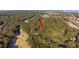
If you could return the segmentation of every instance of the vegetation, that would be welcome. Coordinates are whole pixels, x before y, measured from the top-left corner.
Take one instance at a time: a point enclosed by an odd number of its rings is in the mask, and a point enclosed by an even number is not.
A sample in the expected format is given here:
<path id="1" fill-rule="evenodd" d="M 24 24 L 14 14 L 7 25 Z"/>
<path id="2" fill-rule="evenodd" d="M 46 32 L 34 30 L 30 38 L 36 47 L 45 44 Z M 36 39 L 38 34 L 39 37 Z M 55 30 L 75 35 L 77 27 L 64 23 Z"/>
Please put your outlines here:
<path id="1" fill-rule="evenodd" d="M 17 25 L 21 26 L 19 27 L 21 28 L 27 33 L 28 33 L 29 36 L 28 41 L 29 45 L 34 48 L 75 48 L 77 47 L 78 49 L 79 45 L 79 36 L 78 32 L 79 34 L 79 29 L 76 29 L 71 27 L 66 23 L 63 21 L 69 21 L 67 17 L 66 19 L 65 16 L 70 17 L 72 14 L 71 13 L 69 14 L 61 12 L 63 13 L 60 12 L 60 15 L 50 15 L 49 17 L 45 18 L 43 16 L 44 14 L 48 15 L 47 13 L 39 12 L 33 12 L 29 11 L 31 12 L 27 12 L 23 13 L 25 12 L 22 13 L 18 12 L 18 13 L 16 12 L 15 14 L 11 14 L 7 13 L 9 14 L 4 14 L 0 15 L 0 47 L 5 48 L 7 48 L 8 47 L 10 42 L 11 42 L 12 38 L 16 36 L 14 30 L 15 30 Z M 38 25 L 39 25 L 38 22 L 39 18 L 41 19 L 42 23 L 42 31 L 40 31 L 40 29 Z"/>
<path id="2" fill-rule="evenodd" d="M 65 43 L 65 41 L 69 40 L 69 38 L 73 36 L 78 32 L 79 32 L 79 30 L 72 28 L 69 26 L 67 26 L 69 25 L 65 23 L 63 19 L 64 18 L 60 18 L 51 16 L 52 17 L 50 17 L 47 19 L 42 19 L 43 23 L 43 31 L 41 32 L 39 32 L 39 29 L 37 33 L 38 33 L 39 34 L 35 35 L 36 33 L 35 32 L 31 32 L 30 30 L 30 35 L 29 42 L 31 42 L 30 45 L 31 43 L 32 47 L 42 47 L 40 48 L 45 47 L 45 48 L 52 47 L 50 48 L 54 47 L 57 48 L 55 47 L 59 47 L 59 45 L 63 45 L 68 47 L 76 47 L 74 43 L 70 41 L 66 42 L 68 45 L 71 45 L 69 46 L 67 46 Z M 33 21 L 30 25 L 30 28 L 34 28 L 36 27 L 33 25 L 34 23 Z M 34 21 L 35 21 L 35 20 L 34 19 Z M 36 21 L 37 21 L 37 20 L 36 19 Z M 29 21 L 29 23 L 30 23 L 30 22 Z M 33 27 L 31 27 L 31 26 L 32 26 Z"/>

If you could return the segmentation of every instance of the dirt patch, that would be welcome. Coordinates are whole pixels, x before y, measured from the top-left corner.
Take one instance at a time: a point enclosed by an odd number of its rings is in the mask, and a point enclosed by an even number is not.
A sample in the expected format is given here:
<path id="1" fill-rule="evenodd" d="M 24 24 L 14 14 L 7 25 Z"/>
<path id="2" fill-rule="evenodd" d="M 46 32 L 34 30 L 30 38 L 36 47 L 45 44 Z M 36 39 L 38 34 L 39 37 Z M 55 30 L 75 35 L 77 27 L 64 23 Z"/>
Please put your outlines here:
<path id="1" fill-rule="evenodd" d="M 17 40 L 15 44 L 16 46 L 17 44 L 18 48 L 30 48 L 30 46 L 28 44 L 28 40 L 27 42 L 28 37 L 29 37 L 27 33 L 25 33 L 21 28 L 20 30 L 21 34 L 17 36 Z"/>
<path id="2" fill-rule="evenodd" d="M 70 27 L 74 28 L 79 29 L 79 27 L 70 22 L 65 21 L 65 23 L 67 23 Z"/>

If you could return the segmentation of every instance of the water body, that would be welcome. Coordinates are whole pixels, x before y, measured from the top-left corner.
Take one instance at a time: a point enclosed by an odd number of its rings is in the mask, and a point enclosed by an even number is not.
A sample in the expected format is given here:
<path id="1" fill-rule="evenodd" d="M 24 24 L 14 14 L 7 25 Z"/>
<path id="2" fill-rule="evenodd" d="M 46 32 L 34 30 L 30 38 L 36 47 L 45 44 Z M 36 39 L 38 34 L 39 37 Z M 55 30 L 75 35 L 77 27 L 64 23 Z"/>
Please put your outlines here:
<path id="1" fill-rule="evenodd" d="M 8 44 L 8 48 L 14 48 L 18 46 L 15 46 L 16 40 L 17 40 L 17 36 L 20 35 L 20 27 L 21 26 L 17 25 L 14 31 L 13 31 L 15 35 L 13 36 L 11 40 Z"/>
<path id="2" fill-rule="evenodd" d="M 15 35 L 8 44 L 8 48 L 15 48 L 15 45 L 14 45 L 16 42 L 17 37 Z"/>

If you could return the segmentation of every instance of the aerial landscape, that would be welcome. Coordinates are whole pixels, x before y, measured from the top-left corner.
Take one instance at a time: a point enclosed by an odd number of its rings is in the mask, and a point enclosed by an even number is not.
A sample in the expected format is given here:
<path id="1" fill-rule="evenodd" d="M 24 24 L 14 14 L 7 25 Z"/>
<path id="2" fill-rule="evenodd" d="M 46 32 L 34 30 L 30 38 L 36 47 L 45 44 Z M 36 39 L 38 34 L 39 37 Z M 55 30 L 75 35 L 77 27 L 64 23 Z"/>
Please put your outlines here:
<path id="1" fill-rule="evenodd" d="M 79 11 L 77 10 L 0 10 L 0 48 L 79 48 Z"/>

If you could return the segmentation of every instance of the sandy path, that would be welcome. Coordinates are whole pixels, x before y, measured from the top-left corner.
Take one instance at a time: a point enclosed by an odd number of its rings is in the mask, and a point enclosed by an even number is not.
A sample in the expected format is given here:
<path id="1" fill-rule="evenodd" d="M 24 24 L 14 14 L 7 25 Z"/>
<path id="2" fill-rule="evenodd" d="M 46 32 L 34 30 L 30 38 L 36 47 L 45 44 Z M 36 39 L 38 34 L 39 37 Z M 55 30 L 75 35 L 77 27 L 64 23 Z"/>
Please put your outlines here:
<path id="1" fill-rule="evenodd" d="M 70 27 L 74 28 L 79 29 L 79 27 L 70 22 L 65 21 Z"/>
<path id="2" fill-rule="evenodd" d="M 30 46 L 29 46 L 27 41 L 28 37 L 29 37 L 27 33 L 25 33 L 21 28 L 20 30 L 21 34 L 17 36 L 17 40 L 15 44 L 16 46 L 17 44 L 19 48 L 30 48 Z"/>

